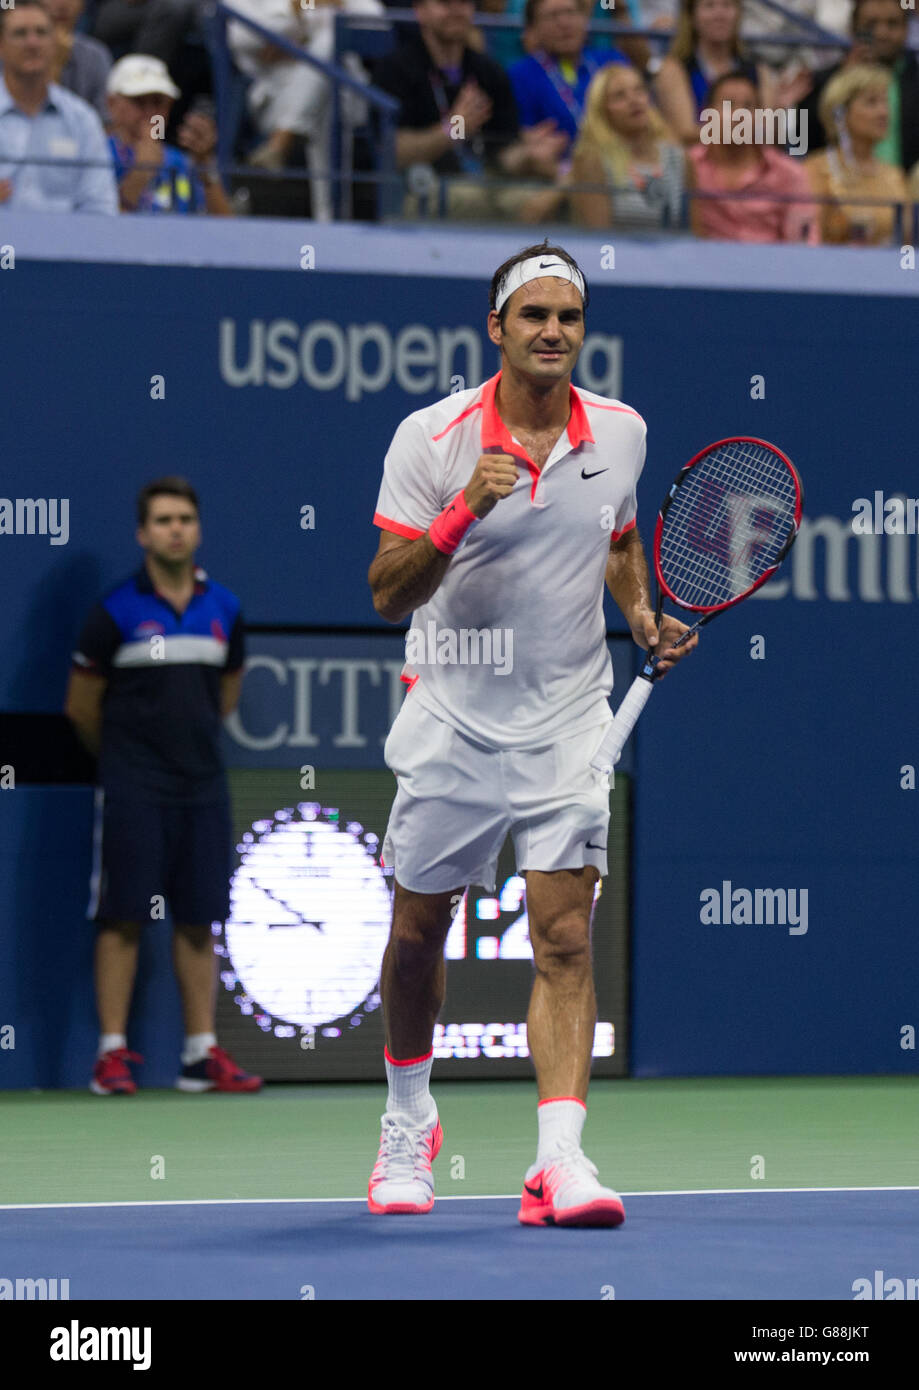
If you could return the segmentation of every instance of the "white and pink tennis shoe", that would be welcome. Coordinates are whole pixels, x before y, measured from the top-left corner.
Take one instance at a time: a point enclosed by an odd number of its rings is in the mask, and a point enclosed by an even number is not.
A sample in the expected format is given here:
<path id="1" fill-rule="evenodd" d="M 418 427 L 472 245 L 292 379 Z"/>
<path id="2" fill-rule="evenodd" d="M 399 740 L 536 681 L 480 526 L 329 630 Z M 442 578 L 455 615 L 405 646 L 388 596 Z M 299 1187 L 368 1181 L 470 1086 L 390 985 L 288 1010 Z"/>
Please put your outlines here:
<path id="1" fill-rule="evenodd" d="M 434 1204 L 434 1185 L 432 1165 L 443 1143 L 443 1131 L 435 1109 L 433 1120 L 423 1127 L 407 1127 L 394 1115 L 384 1112 L 378 1156 L 368 1185 L 368 1207 L 373 1214 L 423 1214 L 431 1211 Z"/>
<path id="2" fill-rule="evenodd" d="M 624 1206 L 618 1193 L 599 1184 L 597 1167 L 583 1154 L 577 1142 L 561 1142 L 550 1158 L 540 1164 L 534 1164 L 526 1174 L 518 1219 L 522 1224 L 594 1227 L 616 1227 L 625 1220 Z"/>

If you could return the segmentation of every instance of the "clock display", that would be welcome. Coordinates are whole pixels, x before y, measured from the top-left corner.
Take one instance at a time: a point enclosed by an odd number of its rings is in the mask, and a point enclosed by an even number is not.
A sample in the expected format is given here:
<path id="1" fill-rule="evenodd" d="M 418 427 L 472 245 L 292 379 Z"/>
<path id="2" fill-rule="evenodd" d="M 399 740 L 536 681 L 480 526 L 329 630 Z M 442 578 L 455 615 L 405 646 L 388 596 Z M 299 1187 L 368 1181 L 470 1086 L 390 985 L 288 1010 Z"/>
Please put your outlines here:
<path id="1" fill-rule="evenodd" d="M 241 859 L 231 884 L 231 914 L 224 928 L 225 949 L 233 968 L 221 973 L 225 986 L 236 988 L 240 1007 L 306 1031 L 318 1029 L 353 1012 L 375 992 L 390 926 L 391 896 L 384 872 L 377 863 L 378 837 L 355 821 L 340 825 L 338 808 L 305 802 L 254 822 L 237 847 Z"/>

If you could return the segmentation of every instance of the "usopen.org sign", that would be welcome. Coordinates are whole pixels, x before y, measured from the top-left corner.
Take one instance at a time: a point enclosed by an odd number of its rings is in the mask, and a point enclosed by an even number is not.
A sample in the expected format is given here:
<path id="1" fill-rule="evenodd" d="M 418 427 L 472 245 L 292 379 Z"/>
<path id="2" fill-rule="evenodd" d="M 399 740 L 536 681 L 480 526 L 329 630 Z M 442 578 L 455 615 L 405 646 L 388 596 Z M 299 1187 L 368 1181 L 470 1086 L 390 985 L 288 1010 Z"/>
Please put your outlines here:
<path id="1" fill-rule="evenodd" d="M 321 392 L 342 391 L 346 401 L 356 402 L 394 387 L 410 396 L 429 395 L 443 396 L 481 382 L 493 369 L 495 348 L 473 324 L 436 328 L 420 322 L 407 323 L 396 331 L 383 322 L 340 323 L 328 318 L 302 323 L 287 318 L 238 320 L 227 317 L 219 321 L 219 371 L 222 382 L 233 388 L 267 387 L 283 391 L 301 384 Z M 587 333 L 581 350 L 574 381 L 585 389 L 618 399 L 622 391 L 622 338 L 600 333 Z"/>

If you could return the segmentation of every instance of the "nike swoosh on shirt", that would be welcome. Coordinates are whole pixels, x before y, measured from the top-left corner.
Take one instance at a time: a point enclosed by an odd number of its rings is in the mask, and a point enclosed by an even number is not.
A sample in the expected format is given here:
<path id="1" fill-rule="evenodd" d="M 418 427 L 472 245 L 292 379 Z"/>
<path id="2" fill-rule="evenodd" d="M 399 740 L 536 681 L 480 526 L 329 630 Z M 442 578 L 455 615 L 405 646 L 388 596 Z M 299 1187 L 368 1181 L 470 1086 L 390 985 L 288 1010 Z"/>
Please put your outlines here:
<path id="1" fill-rule="evenodd" d="M 588 473 L 582 467 L 581 475 L 582 479 L 588 479 L 598 475 L 607 471 L 609 471 L 608 468 L 598 470 Z"/>
<path id="2" fill-rule="evenodd" d="M 592 844 L 589 840 L 584 847 L 596 850 L 604 850 L 608 847 Z"/>

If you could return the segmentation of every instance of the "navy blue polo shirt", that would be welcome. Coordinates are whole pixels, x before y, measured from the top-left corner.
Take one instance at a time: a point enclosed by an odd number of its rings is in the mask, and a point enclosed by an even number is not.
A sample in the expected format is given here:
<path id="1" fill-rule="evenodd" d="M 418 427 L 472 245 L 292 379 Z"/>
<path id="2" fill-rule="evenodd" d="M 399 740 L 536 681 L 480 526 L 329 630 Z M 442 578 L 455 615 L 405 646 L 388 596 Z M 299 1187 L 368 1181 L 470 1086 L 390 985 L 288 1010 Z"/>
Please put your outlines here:
<path id="1" fill-rule="evenodd" d="M 186 804 L 206 804 L 225 796 L 225 780 L 220 747 L 220 676 L 241 669 L 244 659 L 244 638 L 239 599 L 197 569 L 193 597 L 182 615 L 155 589 L 145 568 L 109 592 L 89 613 L 72 658 L 79 669 L 108 679 L 102 706 L 102 730 L 97 779 L 107 794 Z"/>

